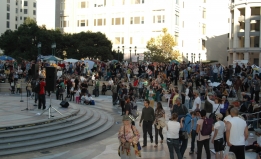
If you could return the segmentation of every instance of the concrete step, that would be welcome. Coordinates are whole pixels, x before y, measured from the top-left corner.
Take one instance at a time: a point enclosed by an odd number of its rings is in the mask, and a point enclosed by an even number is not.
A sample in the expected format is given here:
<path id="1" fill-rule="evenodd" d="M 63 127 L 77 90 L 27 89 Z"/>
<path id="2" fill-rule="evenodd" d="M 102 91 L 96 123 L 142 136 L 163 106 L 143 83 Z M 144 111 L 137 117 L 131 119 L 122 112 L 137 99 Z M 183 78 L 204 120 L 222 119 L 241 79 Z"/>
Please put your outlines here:
<path id="1" fill-rule="evenodd" d="M 19 136 L 15 136 L 11 137 L 6 140 L 0 140 L 0 156 L 3 155 L 25 152 L 42 149 L 62 145 L 81 140 L 98 134 L 110 128 L 114 123 L 114 118 L 106 112 L 92 108 L 86 108 L 87 112 L 93 111 L 93 116 L 88 119 L 87 121 L 79 122 L 80 120 L 68 127 L 61 129 L 55 129 L 55 127 L 53 124 L 54 131 L 50 130 L 46 132 L 42 133 L 38 132 L 38 134 L 30 135 L 29 133 L 27 136 L 22 134 Z M 71 130 L 65 130 L 69 128 Z M 26 139 L 21 139 L 24 137 Z M 0 136 L 1 138 L 1 133 Z"/>

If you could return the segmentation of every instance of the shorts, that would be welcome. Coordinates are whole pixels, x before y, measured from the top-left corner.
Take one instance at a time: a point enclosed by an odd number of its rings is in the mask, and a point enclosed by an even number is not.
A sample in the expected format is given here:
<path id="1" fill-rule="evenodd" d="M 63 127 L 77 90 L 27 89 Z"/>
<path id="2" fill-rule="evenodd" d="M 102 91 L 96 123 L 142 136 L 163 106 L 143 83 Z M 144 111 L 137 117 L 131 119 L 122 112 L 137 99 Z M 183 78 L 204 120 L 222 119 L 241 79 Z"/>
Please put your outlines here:
<path id="1" fill-rule="evenodd" d="M 214 140 L 214 146 L 215 152 L 219 152 L 224 150 L 223 142 L 223 138 L 221 138 L 217 140 Z"/>

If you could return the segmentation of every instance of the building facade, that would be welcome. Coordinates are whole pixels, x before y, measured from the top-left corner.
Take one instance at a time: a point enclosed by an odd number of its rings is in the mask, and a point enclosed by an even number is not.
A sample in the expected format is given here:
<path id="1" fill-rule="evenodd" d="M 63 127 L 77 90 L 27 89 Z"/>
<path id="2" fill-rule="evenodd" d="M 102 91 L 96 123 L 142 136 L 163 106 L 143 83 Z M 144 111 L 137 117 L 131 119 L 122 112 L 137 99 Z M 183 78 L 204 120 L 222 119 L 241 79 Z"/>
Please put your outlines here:
<path id="1" fill-rule="evenodd" d="M 223 64 L 227 64 L 227 54 L 229 25 L 228 21 L 229 13 L 228 3 L 218 0 L 131 0 L 56 0 L 44 8 L 43 5 L 39 5 L 37 16 L 37 21 L 39 25 L 46 24 L 47 28 L 59 28 L 66 33 L 78 33 L 84 31 L 103 32 L 112 41 L 114 50 L 124 52 L 124 59 L 128 59 L 136 54 L 141 54 L 148 51 L 146 48 L 146 43 L 151 37 L 155 37 L 161 34 L 163 28 L 167 28 L 169 33 L 173 35 L 177 44 L 175 48 L 180 51 L 181 58 L 185 61 L 191 61 L 193 62 L 205 60 L 218 60 Z M 216 17 L 216 9 L 225 11 Z M 38 4 L 41 1 L 47 2 L 52 0 L 38 0 Z M 57 22 L 57 14 L 59 14 L 59 25 Z M 43 19 L 44 15 L 49 19 Z M 48 15 L 52 13 L 53 16 Z"/>
<path id="2" fill-rule="evenodd" d="M 260 19 L 261 15 L 261 0 L 231 0 L 230 6 L 231 14 L 231 22 L 229 38 L 229 48 L 228 52 L 229 60 L 229 64 L 232 64 L 234 60 L 248 60 L 251 64 L 255 64 L 261 67 L 261 34 L 260 29 L 261 23 Z"/>

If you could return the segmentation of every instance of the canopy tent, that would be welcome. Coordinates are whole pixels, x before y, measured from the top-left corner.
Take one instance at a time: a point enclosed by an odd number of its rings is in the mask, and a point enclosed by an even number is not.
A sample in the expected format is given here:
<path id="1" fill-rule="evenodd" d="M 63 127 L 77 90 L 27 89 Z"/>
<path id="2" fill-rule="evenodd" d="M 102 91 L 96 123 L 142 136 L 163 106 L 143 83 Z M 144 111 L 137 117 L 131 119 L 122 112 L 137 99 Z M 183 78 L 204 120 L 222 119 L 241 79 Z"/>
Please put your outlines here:
<path id="1" fill-rule="evenodd" d="M 79 61 L 80 60 L 74 59 L 67 59 L 63 61 L 73 63 L 75 63 Z"/>
<path id="2" fill-rule="evenodd" d="M 90 70 L 91 68 L 92 70 L 94 63 L 94 62 L 89 60 L 84 60 L 85 65 L 87 62 Z"/>
<path id="3" fill-rule="evenodd" d="M 206 64 L 215 63 L 219 61 L 215 60 L 204 60 L 206 61 L 201 61 L 201 63 Z"/>
<path id="4" fill-rule="evenodd" d="M 178 64 L 180 63 L 176 60 L 173 60 L 169 63 L 172 64 Z"/>
<path id="5" fill-rule="evenodd" d="M 110 63 L 114 63 L 112 64 L 118 63 L 118 60 L 111 60 Z"/>
<path id="6" fill-rule="evenodd" d="M 63 60 L 55 56 L 50 56 L 45 58 L 44 59 L 44 60 L 49 61 L 63 61 Z"/>
<path id="7" fill-rule="evenodd" d="M 15 59 L 9 56 L 3 55 L 4 56 L 0 56 L 0 60 L 15 60 Z"/>

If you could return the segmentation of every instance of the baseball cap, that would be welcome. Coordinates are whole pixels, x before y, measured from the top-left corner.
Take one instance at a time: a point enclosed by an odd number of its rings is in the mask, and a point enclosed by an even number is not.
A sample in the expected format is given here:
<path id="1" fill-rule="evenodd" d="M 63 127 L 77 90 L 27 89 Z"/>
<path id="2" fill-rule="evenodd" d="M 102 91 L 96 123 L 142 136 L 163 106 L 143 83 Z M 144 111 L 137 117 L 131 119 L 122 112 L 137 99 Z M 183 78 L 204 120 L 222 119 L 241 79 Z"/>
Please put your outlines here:
<path id="1" fill-rule="evenodd" d="M 224 118 L 222 117 L 224 116 L 220 113 L 217 113 L 216 116 L 220 119 Z"/>

